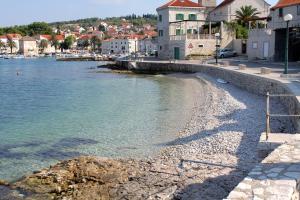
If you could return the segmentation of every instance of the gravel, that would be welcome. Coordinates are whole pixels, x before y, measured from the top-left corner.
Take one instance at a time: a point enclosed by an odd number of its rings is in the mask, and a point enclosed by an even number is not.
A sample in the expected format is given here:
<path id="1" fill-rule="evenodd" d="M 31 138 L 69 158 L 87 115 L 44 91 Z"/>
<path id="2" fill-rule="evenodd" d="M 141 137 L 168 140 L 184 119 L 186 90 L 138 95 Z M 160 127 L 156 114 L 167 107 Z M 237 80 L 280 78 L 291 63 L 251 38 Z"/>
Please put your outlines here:
<path id="1" fill-rule="evenodd" d="M 96 158 L 82 158 L 63 162 L 38 174 L 26 178 L 22 181 L 15 183 L 10 187 L 27 188 L 32 188 L 28 191 L 34 191 L 38 188 L 48 189 L 50 183 L 54 186 L 61 183 L 53 182 L 53 177 L 64 177 L 65 183 L 60 185 L 66 187 L 70 184 L 75 191 L 67 189 L 53 193 L 46 194 L 59 199 L 85 199 L 88 194 L 90 199 L 178 199 L 195 200 L 224 199 L 229 193 L 248 173 L 259 160 L 256 155 L 256 149 L 261 134 L 265 129 L 265 98 L 252 94 L 228 84 L 218 83 L 214 78 L 200 74 L 187 75 L 175 74 L 175 76 L 187 79 L 187 84 L 193 99 L 191 118 L 184 129 L 179 134 L 177 139 L 161 145 L 165 147 L 158 156 L 141 160 L 125 159 L 107 161 Z M 289 131 L 291 126 L 288 121 L 271 120 L 272 131 Z M 272 100 L 272 108 L 283 114 L 285 110 L 280 103 Z M 73 174 L 87 174 L 83 184 Z M 122 180 L 118 181 L 115 177 L 120 178 L 118 174 L 122 175 Z M 106 182 L 101 179 L 113 177 Z M 6 187 L 0 187 L 0 191 L 6 189 Z M 39 185 L 32 189 L 34 183 Z M 94 174 L 91 178 L 89 174 Z M 45 185 L 43 180 L 47 180 Z"/>

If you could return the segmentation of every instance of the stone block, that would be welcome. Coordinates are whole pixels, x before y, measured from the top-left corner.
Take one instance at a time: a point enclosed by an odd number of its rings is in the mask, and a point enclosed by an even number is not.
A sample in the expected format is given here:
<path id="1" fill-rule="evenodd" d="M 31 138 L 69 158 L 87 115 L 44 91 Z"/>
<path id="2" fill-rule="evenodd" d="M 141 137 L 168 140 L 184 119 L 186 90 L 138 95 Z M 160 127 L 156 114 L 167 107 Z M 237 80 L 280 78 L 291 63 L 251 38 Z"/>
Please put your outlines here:
<path id="1" fill-rule="evenodd" d="M 247 68 L 248 67 L 244 64 L 240 64 L 238 66 L 240 71 L 241 70 L 246 70 Z"/>
<path id="2" fill-rule="evenodd" d="M 229 61 L 223 61 L 222 63 L 223 67 L 227 67 L 231 65 L 230 64 Z"/>
<path id="3" fill-rule="evenodd" d="M 262 67 L 261 70 L 261 74 L 270 74 L 272 71 L 270 68 Z"/>

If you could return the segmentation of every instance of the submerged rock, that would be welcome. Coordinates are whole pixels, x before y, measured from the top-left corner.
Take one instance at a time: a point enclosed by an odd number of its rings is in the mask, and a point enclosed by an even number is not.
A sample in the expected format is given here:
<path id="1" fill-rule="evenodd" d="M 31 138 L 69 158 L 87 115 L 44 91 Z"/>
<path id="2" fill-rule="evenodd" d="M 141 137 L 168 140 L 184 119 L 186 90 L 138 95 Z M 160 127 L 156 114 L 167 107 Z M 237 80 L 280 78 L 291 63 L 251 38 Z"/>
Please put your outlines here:
<path id="1" fill-rule="evenodd" d="M 117 192 L 120 186 L 134 177 L 139 173 L 138 167 L 137 167 L 135 162 L 131 161 L 125 161 L 91 157 L 81 157 L 72 160 L 64 161 L 48 169 L 43 170 L 40 172 L 27 177 L 15 183 L 10 186 L 11 191 L 9 196 L 19 196 L 12 191 L 19 191 L 19 195 L 24 195 L 26 199 L 103 199 L 111 199 L 117 197 Z"/>

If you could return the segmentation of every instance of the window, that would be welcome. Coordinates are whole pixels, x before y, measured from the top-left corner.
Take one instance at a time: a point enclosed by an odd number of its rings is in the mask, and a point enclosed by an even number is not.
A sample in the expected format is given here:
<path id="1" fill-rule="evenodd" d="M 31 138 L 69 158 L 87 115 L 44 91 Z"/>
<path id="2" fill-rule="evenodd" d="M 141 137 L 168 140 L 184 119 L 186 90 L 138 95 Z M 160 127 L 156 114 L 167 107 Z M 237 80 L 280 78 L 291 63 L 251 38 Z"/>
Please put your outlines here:
<path id="1" fill-rule="evenodd" d="M 160 46 L 160 50 L 162 50 L 162 46 Z"/>
<path id="2" fill-rule="evenodd" d="M 189 20 L 197 20 L 197 18 L 196 14 L 189 14 Z"/>
<path id="3" fill-rule="evenodd" d="M 162 15 L 159 15 L 159 22 L 162 22 Z"/>
<path id="4" fill-rule="evenodd" d="M 298 5 L 297 8 L 297 15 L 300 15 L 300 5 Z"/>
<path id="5" fill-rule="evenodd" d="M 176 29 L 176 35 L 181 35 L 181 29 Z"/>
<path id="6" fill-rule="evenodd" d="M 283 17 L 283 8 L 279 8 L 279 17 Z"/>
<path id="7" fill-rule="evenodd" d="M 192 34 L 193 30 L 191 29 L 187 29 L 187 34 Z"/>
<path id="8" fill-rule="evenodd" d="M 159 30 L 159 36 L 162 37 L 163 35 L 163 30 Z"/>
<path id="9" fill-rule="evenodd" d="M 259 48 L 258 47 L 258 43 L 257 42 L 253 42 L 252 44 L 252 48 L 255 49 Z"/>
<path id="10" fill-rule="evenodd" d="M 184 20 L 184 14 L 176 14 L 176 20 L 180 20 L 180 21 Z"/>

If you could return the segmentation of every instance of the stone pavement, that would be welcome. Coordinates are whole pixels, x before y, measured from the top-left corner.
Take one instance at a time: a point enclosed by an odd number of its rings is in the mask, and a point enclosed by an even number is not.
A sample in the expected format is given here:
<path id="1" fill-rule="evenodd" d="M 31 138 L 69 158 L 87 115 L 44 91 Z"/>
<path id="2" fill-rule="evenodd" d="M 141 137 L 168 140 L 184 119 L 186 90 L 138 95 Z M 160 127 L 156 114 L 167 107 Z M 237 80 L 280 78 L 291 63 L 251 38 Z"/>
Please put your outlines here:
<path id="1" fill-rule="evenodd" d="M 300 189 L 300 141 L 299 137 L 295 135 L 293 142 L 283 144 L 277 148 L 267 157 L 251 171 L 245 179 L 231 192 L 227 198 L 227 200 L 252 199 L 258 200 L 262 199 L 269 200 L 296 200 L 300 199 L 299 195 Z"/>

